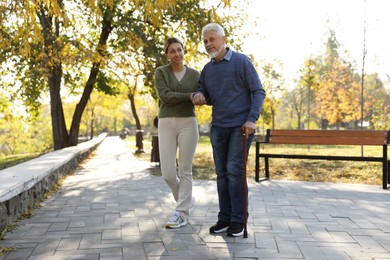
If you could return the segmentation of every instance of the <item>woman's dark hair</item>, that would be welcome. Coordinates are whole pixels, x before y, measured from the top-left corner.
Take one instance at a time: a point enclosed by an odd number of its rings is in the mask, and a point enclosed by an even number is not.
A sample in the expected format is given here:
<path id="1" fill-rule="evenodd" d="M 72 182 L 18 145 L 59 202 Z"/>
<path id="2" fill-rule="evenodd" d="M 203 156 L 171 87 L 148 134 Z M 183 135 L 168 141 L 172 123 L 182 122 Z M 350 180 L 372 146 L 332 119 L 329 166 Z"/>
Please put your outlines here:
<path id="1" fill-rule="evenodd" d="M 164 45 L 164 50 L 165 54 L 167 54 L 169 46 L 174 43 L 179 43 L 182 47 L 184 51 L 184 47 L 183 44 L 178 38 L 174 37 L 171 37 L 167 39 Z"/>

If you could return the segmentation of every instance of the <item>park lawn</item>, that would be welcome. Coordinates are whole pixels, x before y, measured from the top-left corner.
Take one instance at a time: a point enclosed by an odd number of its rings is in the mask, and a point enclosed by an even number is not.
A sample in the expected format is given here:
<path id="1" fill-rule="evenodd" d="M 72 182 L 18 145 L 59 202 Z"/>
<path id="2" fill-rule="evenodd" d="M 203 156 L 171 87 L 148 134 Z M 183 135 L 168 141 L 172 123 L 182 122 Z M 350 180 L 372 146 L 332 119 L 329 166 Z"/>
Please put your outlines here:
<path id="1" fill-rule="evenodd" d="M 11 167 L 29 160 L 33 159 L 43 154 L 39 153 L 27 153 L 25 154 L 21 154 L 5 156 L 6 157 L 0 157 L 0 170 Z"/>
<path id="2" fill-rule="evenodd" d="M 377 162 L 330 161 L 318 160 L 290 159 L 283 159 L 275 158 L 270 160 L 270 179 L 323 182 L 332 182 L 353 183 L 379 185 L 382 183 L 382 164 Z M 340 155 L 361 156 L 361 146 L 331 146 L 283 145 L 261 145 L 261 149 L 265 149 L 269 153 L 285 153 L 308 154 L 335 155 Z M 216 178 L 213 161 L 212 151 L 208 136 L 201 136 L 195 155 L 193 167 L 193 175 L 194 179 L 200 179 L 215 180 Z M 254 179 L 255 173 L 255 143 L 253 143 L 248 157 L 247 174 L 248 178 Z M 364 156 L 382 156 L 382 147 L 374 146 L 365 146 L 363 152 Z M 142 160 L 150 160 L 151 141 L 146 138 L 143 143 L 145 153 L 136 156 Z M 263 160 L 260 160 L 260 178 L 264 175 Z M 161 175 L 158 168 L 152 171 L 152 174 Z M 134 144 L 130 149 L 135 149 Z M 130 139 L 130 143 L 135 143 Z"/>

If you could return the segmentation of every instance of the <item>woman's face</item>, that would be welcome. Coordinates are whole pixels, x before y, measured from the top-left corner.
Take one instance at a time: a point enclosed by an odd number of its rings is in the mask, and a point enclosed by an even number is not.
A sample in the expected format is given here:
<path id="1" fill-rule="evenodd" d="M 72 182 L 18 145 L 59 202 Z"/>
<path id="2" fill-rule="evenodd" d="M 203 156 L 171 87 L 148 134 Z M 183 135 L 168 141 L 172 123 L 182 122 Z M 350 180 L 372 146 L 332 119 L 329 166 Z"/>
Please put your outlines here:
<path id="1" fill-rule="evenodd" d="M 167 57 L 171 64 L 179 64 L 183 63 L 184 51 L 182 45 L 179 43 L 172 43 L 168 48 L 167 53 Z"/>

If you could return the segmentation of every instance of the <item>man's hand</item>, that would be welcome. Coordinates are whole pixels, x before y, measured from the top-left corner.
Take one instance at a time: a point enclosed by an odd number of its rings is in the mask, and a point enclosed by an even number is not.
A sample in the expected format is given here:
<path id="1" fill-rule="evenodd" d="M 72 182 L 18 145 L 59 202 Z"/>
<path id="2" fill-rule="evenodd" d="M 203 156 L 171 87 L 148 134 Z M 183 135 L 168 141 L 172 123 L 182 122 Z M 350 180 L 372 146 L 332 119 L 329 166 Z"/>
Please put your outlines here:
<path id="1" fill-rule="evenodd" d="M 206 100 L 203 94 L 199 92 L 195 92 L 191 97 L 191 100 L 194 105 L 196 105 L 200 106 L 206 104 Z"/>
<path id="2" fill-rule="evenodd" d="M 248 121 L 246 121 L 244 125 L 241 127 L 242 131 L 245 135 L 245 136 L 247 140 L 250 134 L 254 134 L 256 131 L 256 124 L 252 122 Z"/>

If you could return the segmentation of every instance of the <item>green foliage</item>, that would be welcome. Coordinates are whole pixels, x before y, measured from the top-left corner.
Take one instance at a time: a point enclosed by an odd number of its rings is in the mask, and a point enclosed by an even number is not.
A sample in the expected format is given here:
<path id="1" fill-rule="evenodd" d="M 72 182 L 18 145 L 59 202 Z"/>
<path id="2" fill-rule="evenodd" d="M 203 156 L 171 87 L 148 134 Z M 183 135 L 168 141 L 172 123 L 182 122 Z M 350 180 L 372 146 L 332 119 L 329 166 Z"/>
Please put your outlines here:
<path id="1" fill-rule="evenodd" d="M 261 116 L 263 121 L 271 125 L 271 128 L 274 129 L 275 127 L 275 118 L 278 112 L 277 109 L 280 101 L 279 97 L 284 88 L 284 79 L 282 75 L 279 71 L 281 70 L 281 65 L 280 61 L 275 61 L 272 63 L 266 63 L 262 65 L 260 71 L 261 79 L 262 83 L 267 95 L 265 99 Z"/>
<path id="2" fill-rule="evenodd" d="M 17 225 L 18 224 L 11 223 L 13 224 L 8 224 L 4 229 L 0 231 L 0 240 L 2 240 L 4 238 L 5 234 L 13 230 Z M 1 248 L 1 249 L 0 253 L 5 253 L 9 251 L 14 250 L 13 248 Z M 1 257 L 1 254 L 0 255 Z"/>
<path id="3" fill-rule="evenodd" d="M 40 116 L 40 119 L 20 116 L 15 116 L 11 114 L 5 114 L 7 115 L 0 119 L 0 142 L 2 145 L 0 148 L 0 155 L 6 156 L 11 155 L 28 153 L 41 153 L 50 150 L 53 146 L 50 131 L 50 118 L 48 114 Z"/>
<path id="4" fill-rule="evenodd" d="M 52 138 L 50 134 L 50 116 L 48 110 L 44 107 L 36 112 L 38 113 L 32 115 L 28 114 L 24 109 L 25 108 L 20 101 L 13 99 L 12 94 L 10 98 L 10 91 L 12 88 L 6 80 L 0 82 L 4 86 L 0 90 L 0 157 L 11 155 L 27 153 L 40 153 L 52 148 Z M 39 118 L 35 115 L 40 114 Z"/>
<path id="5" fill-rule="evenodd" d="M 15 251 L 16 249 L 17 248 L 2 247 L 0 247 L 0 256 L 1 256 L 7 253 L 8 252 Z M 1 238 L 1 233 L 0 236 Z"/>
<path id="6" fill-rule="evenodd" d="M 96 82 L 95 88 L 99 91 L 104 93 L 110 95 L 114 96 L 119 94 L 119 90 L 117 87 L 117 81 L 112 78 L 111 78 L 103 72 L 99 73 L 95 82 Z"/>
<path id="7" fill-rule="evenodd" d="M 372 128 L 386 130 L 390 129 L 390 90 L 385 88 L 384 85 L 379 78 L 377 74 L 371 74 L 369 75 L 365 75 L 364 88 L 364 104 L 366 111 L 365 120 L 369 121 Z"/>

